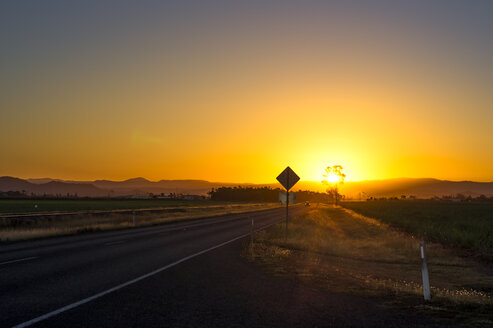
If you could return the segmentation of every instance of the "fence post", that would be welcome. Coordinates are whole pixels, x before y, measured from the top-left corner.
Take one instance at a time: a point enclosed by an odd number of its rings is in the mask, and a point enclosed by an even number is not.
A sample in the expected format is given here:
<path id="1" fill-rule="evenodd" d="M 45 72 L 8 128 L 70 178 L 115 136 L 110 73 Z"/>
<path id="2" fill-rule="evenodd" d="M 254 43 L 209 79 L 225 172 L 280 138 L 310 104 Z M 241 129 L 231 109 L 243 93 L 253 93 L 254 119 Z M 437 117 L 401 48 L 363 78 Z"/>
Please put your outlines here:
<path id="1" fill-rule="evenodd" d="M 420 242 L 420 248 L 422 263 L 422 274 L 423 286 L 424 300 L 429 302 L 431 298 L 430 291 L 429 277 L 427 265 L 427 261 L 425 244 L 424 242 Z"/>

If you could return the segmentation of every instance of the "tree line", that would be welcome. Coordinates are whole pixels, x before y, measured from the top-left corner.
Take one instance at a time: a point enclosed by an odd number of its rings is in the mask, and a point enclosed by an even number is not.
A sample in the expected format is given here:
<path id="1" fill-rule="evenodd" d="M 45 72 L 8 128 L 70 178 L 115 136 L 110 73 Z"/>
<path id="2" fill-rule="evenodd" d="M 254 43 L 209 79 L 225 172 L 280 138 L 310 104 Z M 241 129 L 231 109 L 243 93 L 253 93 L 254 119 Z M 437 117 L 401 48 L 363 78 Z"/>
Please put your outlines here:
<path id="1" fill-rule="evenodd" d="M 212 201 L 231 201 L 268 202 L 279 202 L 279 192 L 283 190 L 279 188 L 261 187 L 245 187 L 240 186 L 236 187 L 222 187 L 215 189 L 214 188 L 208 193 Z M 296 191 L 296 197 L 298 203 L 307 201 L 312 202 L 327 202 L 329 199 L 328 194 L 316 192 L 305 190 L 307 191 Z"/>

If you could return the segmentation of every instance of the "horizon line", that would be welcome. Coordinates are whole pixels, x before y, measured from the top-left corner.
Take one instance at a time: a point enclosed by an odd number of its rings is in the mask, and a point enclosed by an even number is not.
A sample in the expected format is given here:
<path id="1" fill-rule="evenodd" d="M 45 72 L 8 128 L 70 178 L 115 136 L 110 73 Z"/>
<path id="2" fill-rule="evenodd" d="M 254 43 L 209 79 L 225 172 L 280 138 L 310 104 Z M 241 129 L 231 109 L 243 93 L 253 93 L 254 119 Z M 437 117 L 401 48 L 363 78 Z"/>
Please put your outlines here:
<path id="1" fill-rule="evenodd" d="M 197 178 L 186 178 L 168 179 L 152 180 L 142 177 L 135 177 L 121 180 L 101 179 L 86 180 L 84 179 L 79 180 L 73 179 L 53 178 L 49 177 L 37 178 L 28 178 L 11 176 L 7 175 L 4 175 L 0 177 L 7 177 L 16 178 L 24 180 L 36 180 L 49 179 L 54 181 L 71 182 L 69 181 L 78 182 L 89 182 L 102 181 L 121 182 L 125 182 L 131 180 L 142 179 L 154 183 L 164 181 L 201 181 L 218 184 L 229 184 L 252 185 L 265 185 L 280 184 L 276 181 L 256 183 L 252 182 L 238 182 L 216 181 L 209 180 Z M 351 180 L 347 180 L 344 182 L 375 182 L 379 181 L 400 180 L 435 180 L 439 181 L 460 182 L 489 183 L 493 183 L 493 181 L 469 180 L 457 180 L 445 179 L 426 177 L 412 178 L 408 177 L 396 177 L 398 178 L 375 179 Z M 300 182 L 320 182 L 323 180 L 306 180 L 300 179 Z"/>

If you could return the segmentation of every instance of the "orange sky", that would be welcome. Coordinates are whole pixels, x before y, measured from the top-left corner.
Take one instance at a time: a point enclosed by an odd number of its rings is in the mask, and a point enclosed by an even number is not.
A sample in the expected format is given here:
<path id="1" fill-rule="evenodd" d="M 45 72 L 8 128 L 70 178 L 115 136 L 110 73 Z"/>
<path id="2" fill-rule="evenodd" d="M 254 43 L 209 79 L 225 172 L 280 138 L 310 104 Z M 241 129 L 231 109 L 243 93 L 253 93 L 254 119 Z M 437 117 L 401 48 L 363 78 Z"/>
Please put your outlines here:
<path id="1" fill-rule="evenodd" d="M 421 12 L 427 2 L 404 5 L 355 6 L 343 5 L 332 8 L 324 4 L 274 6 L 253 2 L 249 5 L 216 4 L 217 8 L 155 8 L 148 4 L 135 8 L 88 7 L 46 8 L 28 12 L 16 7 L 4 8 L 2 36 L 7 50 L 0 55 L 4 73 L 0 78 L 0 175 L 73 179 L 124 179 L 140 176 L 153 180 L 187 178 L 217 181 L 272 183 L 280 171 L 289 164 L 304 180 L 321 180 L 324 166 L 338 164 L 344 167 L 348 180 L 423 177 L 457 180 L 493 181 L 493 118 L 492 73 L 493 43 L 485 28 L 493 28 L 485 9 L 456 6 L 446 10 L 438 5 Z"/>

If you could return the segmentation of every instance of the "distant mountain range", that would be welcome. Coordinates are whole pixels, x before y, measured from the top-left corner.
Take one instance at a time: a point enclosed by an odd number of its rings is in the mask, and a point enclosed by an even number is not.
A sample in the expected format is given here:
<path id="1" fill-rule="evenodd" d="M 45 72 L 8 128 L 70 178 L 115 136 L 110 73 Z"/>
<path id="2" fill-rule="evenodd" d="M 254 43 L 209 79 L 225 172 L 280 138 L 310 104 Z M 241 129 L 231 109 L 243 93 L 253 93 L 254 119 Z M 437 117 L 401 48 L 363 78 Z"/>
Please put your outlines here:
<path id="1" fill-rule="evenodd" d="M 90 183 L 81 183 L 65 182 L 58 180 L 49 179 L 49 181 L 43 181 L 39 183 L 33 183 L 27 180 L 11 177 L 0 177 L 0 191 L 4 192 L 9 191 L 17 191 L 26 193 L 28 195 L 32 194 L 39 195 L 55 195 L 59 194 L 64 195 L 70 194 L 72 195 L 76 194 L 80 196 L 101 197 L 109 194 L 106 191 L 99 188 Z"/>
<path id="2" fill-rule="evenodd" d="M 266 186 L 274 188 L 280 187 L 279 183 L 267 184 L 255 184 L 211 182 L 203 180 L 168 180 L 152 181 L 142 178 L 137 178 L 121 181 L 100 180 L 90 181 L 73 181 L 47 178 L 35 179 L 22 179 L 4 176 L 0 178 L 0 192 L 17 191 L 28 194 L 45 195 L 72 195 L 76 194 L 81 197 L 96 197 L 141 195 L 150 193 L 159 194 L 163 193 L 190 194 L 205 194 L 213 188 L 241 186 L 259 187 Z M 340 186 L 341 193 L 353 198 L 366 197 L 385 197 L 406 195 L 407 196 L 413 195 L 419 198 L 429 198 L 434 196 L 453 195 L 459 194 L 470 195 L 474 197 L 483 194 L 489 197 L 493 196 L 493 182 L 452 181 L 432 179 L 420 179 L 400 178 L 402 179 L 373 180 L 354 182 L 347 182 Z M 309 190 L 322 192 L 326 189 L 319 181 L 300 181 L 293 190 Z"/>
<path id="3" fill-rule="evenodd" d="M 353 197 L 359 197 L 359 194 L 363 192 L 368 196 L 379 197 L 387 197 L 404 195 L 408 196 L 413 195 L 419 198 L 430 198 L 436 196 L 453 196 L 459 194 L 475 197 L 482 195 L 490 197 L 493 196 L 493 182 L 454 181 L 442 180 L 427 178 L 414 179 L 408 178 L 402 178 L 398 179 L 376 180 L 353 182 L 347 182 L 341 186 L 341 193 L 349 195 Z"/>
<path id="4" fill-rule="evenodd" d="M 143 195 L 151 193 L 156 194 L 167 194 L 171 193 L 182 194 L 197 194 L 204 195 L 213 188 L 217 188 L 223 186 L 236 186 L 241 185 L 234 183 L 219 183 L 202 180 L 163 180 L 155 182 L 142 178 L 137 178 L 121 181 L 100 180 L 90 181 L 73 181 L 47 178 L 25 179 L 4 176 L 0 178 L 0 192 L 13 191 L 25 192 L 28 195 L 32 194 L 41 195 L 55 195 L 59 194 L 64 196 L 68 194 L 72 195 L 76 194 L 80 197 L 95 197 Z M 241 184 L 243 186 L 247 186 L 252 184 Z"/>

